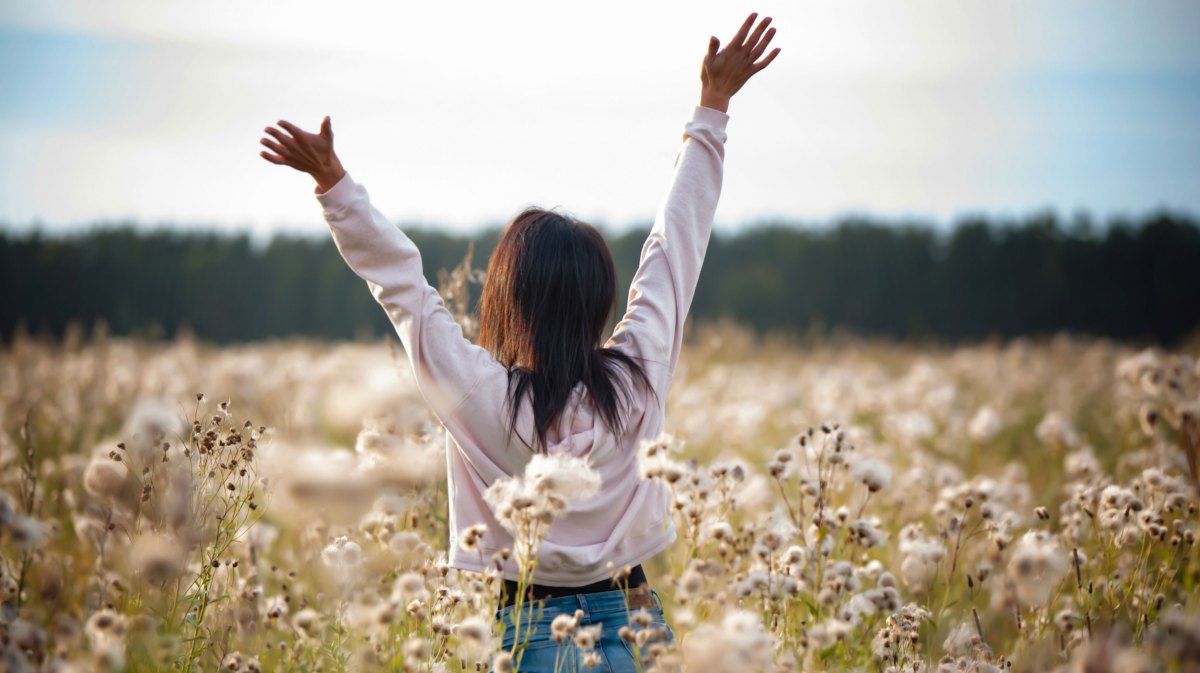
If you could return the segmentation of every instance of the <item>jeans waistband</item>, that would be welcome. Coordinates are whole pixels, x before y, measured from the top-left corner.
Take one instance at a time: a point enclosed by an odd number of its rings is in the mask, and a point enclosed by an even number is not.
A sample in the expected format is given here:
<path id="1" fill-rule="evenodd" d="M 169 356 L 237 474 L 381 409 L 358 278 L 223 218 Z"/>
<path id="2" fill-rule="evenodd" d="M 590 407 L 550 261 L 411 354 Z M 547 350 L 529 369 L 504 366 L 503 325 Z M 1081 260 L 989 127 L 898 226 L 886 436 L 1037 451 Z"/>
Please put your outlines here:
<path id="1" fill-rule="evenodd" d="M 533 585 L 527 588 L 526 597 L 531 596 L 535 599 L 549 599 L 581 594 L 588 594 L 599 593 L 616 590 L 623 588 L 635 589 L 649 582 L 642 566 L 639 564 L 630 569 L 630 573 L 622 580 L 612 578 L 601 580 L 584 586 L 565 587 Z M 502 606 L 514 604 L 519 587 L 517 582 L 510 580 L 505 580 L 502 585 Z"/>
<path id="2" fill-rule="evenodd" d="M 523 611 L 534 611 L 535 615 L 540 611 L 542 615 L 573 614 L 577 609 L 582 610 L 585 614 L 623 610 L 627 607 L 626 592 L 622 589 L 602 592 L 580 594 L 544 599 L 531 603 L 527 601 L 521 606 Z M 515 606 L 510 605 L 499 610 L 498 617 L 507 624 Z M 662 600 L 657 591 L 651 589 L 650 593 L 655 608 L 662 610 Z"/>

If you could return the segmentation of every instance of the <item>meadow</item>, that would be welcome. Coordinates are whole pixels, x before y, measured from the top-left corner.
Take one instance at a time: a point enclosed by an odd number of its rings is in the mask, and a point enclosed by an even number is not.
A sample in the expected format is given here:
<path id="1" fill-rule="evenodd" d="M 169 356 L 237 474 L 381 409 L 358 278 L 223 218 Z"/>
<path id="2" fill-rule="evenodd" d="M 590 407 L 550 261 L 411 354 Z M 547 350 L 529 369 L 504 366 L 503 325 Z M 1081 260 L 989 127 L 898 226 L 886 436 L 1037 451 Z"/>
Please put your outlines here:
<path id="1" fill-rule="evenodd" d="M 642 476 L 662 481 L 679 534 L 673 546 L 646 566 L 652 584 L 662 595 L 675 644 L 638 615 L 622 638 L 654 671 L 1200 671 L 1196 464 L 1200 409 L 1200 364 L 1195 343 L 1167 351 L 1071 337 L 920 346 L 847 338 L 816 341 L 765 339 L 728 325 L 695 328 L 668 398 L 668 434 L 642 448 Z M 445 437 L 414 386 L 407 361 L 395 340 L 336 343 L 292 340 L 217 347 L 193 339 L 138 342 L 76 327 L 53 343 L 18 334 L 0 350 L 0 669 L 7 671 L 504 671 L 519 667 L 520 645 L 503 651 L 495 618 L 499 581 L 447 567 Z M 541 475 L 525 474 L 494 494 L 518 529 L 524 512 L 553 518 L 554 469 L 587 482 L 586 467 L 540 461 Z M 589 658 L 590 634 L 569 620 L 554 624 L 563 648 Z M 512 553 L 535 560 L 538 532 L 533 529 Z M 533 504 L 512 501 L 524 489 Z"/>

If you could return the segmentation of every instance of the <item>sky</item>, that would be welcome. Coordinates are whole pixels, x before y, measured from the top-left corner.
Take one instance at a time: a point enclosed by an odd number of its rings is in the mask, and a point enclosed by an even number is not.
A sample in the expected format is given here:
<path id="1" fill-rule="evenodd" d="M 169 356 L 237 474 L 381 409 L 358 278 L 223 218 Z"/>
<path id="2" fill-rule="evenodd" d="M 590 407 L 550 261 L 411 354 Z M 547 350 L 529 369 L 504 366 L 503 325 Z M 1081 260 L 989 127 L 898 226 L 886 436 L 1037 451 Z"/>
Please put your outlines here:
<path id="1" fill-rule="evenodd" d="M 616 228 L 649 221 L 666 189 L 684 125 L 699 99 L 699 68 L 710 34 L 727 41 L 750 10 L 774 17 L 781 56 L 733 98 L 718 226 L 732 229 L 775 218 L 818 222 L 853 213 L 948 222 L 971 213 L 1013 218 L 1048 209 L 1067 215 L 1083 210 L 1101 218 L 1167 209 L 1200 214 L 1200 2 L 1103 0 L 788 1 L 672 0 L 649 2 L 379 2 L 95 0 L 4 0 L 0 16 L 0 226 L 62 230 L 100 221 L 134 220 L 145 225 L 200 226 L 260 233 L 324 231 L 309 177 L 259 158 L 262 129 L 282 118 L 314 130 L 323 115 L 331 115 L 339 157 L 384 213 L 396 220 L 466 231 L 503 222 L 527 205 L 558 206 L 593 223 Z"/>

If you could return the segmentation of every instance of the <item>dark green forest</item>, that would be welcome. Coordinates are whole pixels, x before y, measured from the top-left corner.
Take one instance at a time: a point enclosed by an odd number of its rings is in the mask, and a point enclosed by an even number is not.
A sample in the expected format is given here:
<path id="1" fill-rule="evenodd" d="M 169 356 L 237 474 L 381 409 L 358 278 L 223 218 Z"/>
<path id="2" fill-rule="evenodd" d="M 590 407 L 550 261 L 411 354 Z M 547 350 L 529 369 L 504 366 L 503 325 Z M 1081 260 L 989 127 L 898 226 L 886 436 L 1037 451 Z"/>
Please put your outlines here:
<path id="1" fill-rule="evenodd" d="M 946 342 L 1067 332 L 1170 345 L 1195 333 L 1200 319 L 1200 228 L 1191 216 L 1162 212 L 1097 224 L 1082 216 L 1065 222 L 1050 213 L 1004 222 L 965 218 L 948 227 L 850 217 L 819 227 L 777 222 L 713 236 L 691 314 L 698 320 L 733 319 L 763 332 L 822 333 L 837 330 L 896 339 Z M 378 336 L 391 329 L 362 282 L 344 264 L 330 240 L 280 235 L 259 246 L 246 235 L 222 235 L 194 230 L 107 225 L 68 235 L 0 230 L 0 281 L 5 285 L 0 313 L 0 337 L 8 341 L 18 328 L 44 337 L 61 335 L 71 320 L 90 325 L 102 319 L 113 333 L 169 337 L 182 328 L 219 343 L 301 335 L 332 339 Z M 438 270 L 460 264 L 471 238 L 415 227 L 408 232 L 422 249 L 427 277 L 435 284 Z M 607 236 L 617 261 L 622 289 L 631 279 L 646 232 L 645 228 Z M 498 236 L 495 230 L 475 236 L 476 260 L 483 266 Z"/>

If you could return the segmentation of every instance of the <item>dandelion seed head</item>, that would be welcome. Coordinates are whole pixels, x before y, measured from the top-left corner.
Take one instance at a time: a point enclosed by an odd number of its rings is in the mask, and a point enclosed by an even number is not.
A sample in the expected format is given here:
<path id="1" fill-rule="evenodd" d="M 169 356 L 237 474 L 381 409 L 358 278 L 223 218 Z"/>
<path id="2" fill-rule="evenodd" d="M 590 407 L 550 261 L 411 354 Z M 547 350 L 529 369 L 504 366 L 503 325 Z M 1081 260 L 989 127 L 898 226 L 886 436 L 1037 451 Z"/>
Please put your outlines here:
<path id="1" fill-rule="evenodd" d="M 98 453 L 89 464 L 84 476 L 84 486 L 88 493 L 94 496 L 112 499 L 117 499 L 124 494 L 129 478 L 129 469 L 123 461 L 114 461 L 106 456 L 101 457 Z"/>
<path id="2" fill-rule="evenodd" d="M 126 622 L 124 617 L 110 609 L 103 609 L 95 612 L 88 618 L 84 630 L 89 641 L 94 647 L 111 643 L 123 644 L 126 628 Z"/>
<path id="3" fill-rule="evenodd" d="M 855 480 L 865 485 L 870 492 L 874 493 L 888 487 L 892 479 L 892 473 L 890 467 L 880 459 L 869 457 L 863 457 L 854 461 L 850 471 Z"/>
<path id="4" fill-rule="evenodd" d="M 540 540 L 521 538 L 520 531 L 528 529 L 529 522 L 539 522 L 542 530 L 547 530 L 557 515 L 567 510 L 572 503 L 588 499 L 596 493 L 600 484 L 600 477 L 583 458 L 564 454 L 537 454 L 529 461 L 523 476 L 498 479 L 484 492 L 485 501 L 491 506 L 498 522 L 517 537 L 518 551 L 523 556 L 528 556 Z"/>
<path id="5" fill-rule="evenodd" d="M 465 551 L 471 552 L 476 550 L 487 531 L 486 525 L 480 524 L 475 524 L 463 530 L 460 535 L 460 547 Z"/>
<path id="6" fill-rule="evenodd" d="M 427 595 L 425 578 L 422 574 L 415 572 L 408 572 L 399 576 L 394 583 L 393 594 L 399 600 L 411 600 L 415 598 L 423 598 Z"/>
<path id="7" fill-rule="evenodd" d="M 1055 587 L 1065 578 L 1070 568 L 1068 559 L 1052 536 L 1039 530 L 1026 532 L 1013 548 L 1008 567 L 1008 576 L 1014 583 L 1018 598 L 1024 605 L 1037 607 L 1046 603 Z"/>
<path id="8" fill-rule="evenodd" d="M 339 536 L 333 542 L 322 549 L 321 554 L 322 562 L 329 567 L 339 569 L 351 569 L 357 567 L 362 561 L 362 550 L 360 545 L 344 536 Z"/>
<path id="9" fill-rule="evenodd" d="M 851 631 L 853 627 L 851 623 L 836 618 L 832 618 L 812 626 L 808 631 L 809 641 L 819 648 L 825 648 L 842 641 Z"/>
<path id="10" fill-rule="evenodd" d="M 990 405 L 982 405 L 968 423 L 968 434 L 975 441 L 981 443 L 990 442 L 1002 431 L 1003 425 L 999 414 Z"/>
<path id="11" fill-rule="evenodd" d="M 50 526 L 34 517 L 16 514 L 13 514 L 7 523 L 8 535 L 18 549 L 25 553 L 31 553 L 43 546 L 50 535 Z"/>
<path id="12" fill-rule="evenodd" d="M 848 537 L 851 542 L 868 549 L 881 546 L 885 543 L 887 538 L 886 534 L 877 528 L 877 524 L 874 520 L 866 519 L 858 519 L 851 524 L 848 529 Z"/>
<path id="13" fill-rule="evenodd" d="M 1054 445 L 1070 448 L 1076 448 L 1080 443 L 1078 435 L 1072 424 L 1061 414 L 1056 411 L 1051 411 L 1042 418 L 1035 430 L 1036 437 L 1045 444 Z"/>
<path id="14" fill-rule="evenodd" d="M 315 638 L 319 633 L 322 628 L 322 620 L 320 615 L 314 608 L 304 608 L 294 615 L 292 621 L 292 625 L 296 632 L 303 638 Z"/>
<path id="15" fill-rule="evenodd" d="M 140 536 L 134 541 L 131 553 L 131 558 L 135 571 L 149 582 L 160 583 L 176 577 L 183 572 L 186 560 L 184 553 L 184 547 L 179 540 L 164 534 L 147 533 Z"/>
<path id="16" fill-rule="evenodd" d="M 563 643 L 573 635 L 578 624 L 578 620 L 577 616 L 561 614 L 555 617 L 551 623 L 551 636 L 556 642 Z"/>
<path id="17" fill-rule="evenodd" d="M 574 644 L 581 650 L 586 651 L 590 651 L 594 649 L 599 640 L 602 626 L 599 624 L 576 628 L 574 635 Z"/>
<path id="18" fill-rule="evenodd" d="M 452 632 L 459 639 L 475 642 L 483 642 L 490 636 L 490 628 L 484 620 L 478 617 L 471 617 L 461 622 L 453 627 Z"/>

